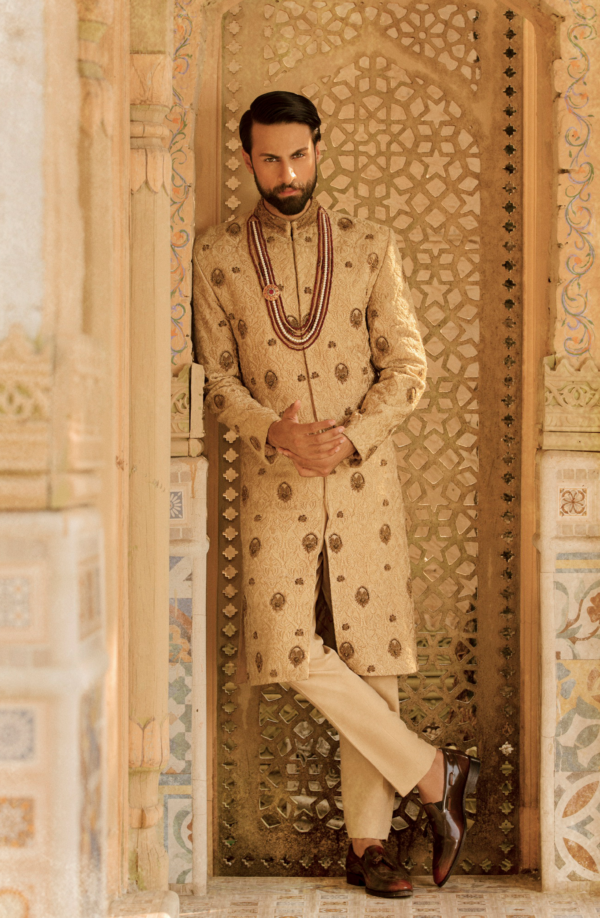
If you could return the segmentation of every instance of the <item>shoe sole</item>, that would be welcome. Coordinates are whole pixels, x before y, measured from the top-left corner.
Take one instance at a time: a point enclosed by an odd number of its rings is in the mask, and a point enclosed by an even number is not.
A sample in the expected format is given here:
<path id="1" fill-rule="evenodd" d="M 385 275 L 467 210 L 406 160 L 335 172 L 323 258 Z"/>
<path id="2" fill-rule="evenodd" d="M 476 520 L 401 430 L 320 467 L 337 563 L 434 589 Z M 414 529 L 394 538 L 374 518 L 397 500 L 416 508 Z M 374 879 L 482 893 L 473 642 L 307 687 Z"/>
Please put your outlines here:
<path id="1" fill-rule="evenodd" d="M 348 884 L 358 887 L 366 887 L 366 894 L 374 897 L 383 898 L 407 898 L 413 895 L 413 890 L 406 890 L 392 891 L 390 892 L 373 890 L 367 887 L 363 877 L 355 876 L 349 876 L 347 873 L 346 880 Z"/>
<path id="2" fill-rule="evenodd" d="M 465 802 L 468 795 L 474 793 L 478 780 L 481 764 L 480 760 L 471 757 L 470 765 L 463 793 L 462 803 L 463 823 L 466 827 L 466 816 Z M 438 888 L 442 888 L 451 876 L 456 865 L 460 857 L 466 838 L 466 828 L 462 840 L 453 862 L 446 876 L 442 882 L 437 884 Z"/>

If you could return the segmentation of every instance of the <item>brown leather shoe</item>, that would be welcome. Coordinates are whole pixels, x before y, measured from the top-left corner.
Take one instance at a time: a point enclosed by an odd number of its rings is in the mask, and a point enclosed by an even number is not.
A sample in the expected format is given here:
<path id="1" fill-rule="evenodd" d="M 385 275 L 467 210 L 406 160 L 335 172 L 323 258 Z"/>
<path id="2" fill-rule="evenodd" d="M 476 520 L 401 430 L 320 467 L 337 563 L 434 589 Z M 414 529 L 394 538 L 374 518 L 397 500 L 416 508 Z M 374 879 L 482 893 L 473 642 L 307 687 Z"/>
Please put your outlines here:
<path id="1" fill-rule="evenodd" d="M 441 749 L 444 756 L 444 789 L 441 804 L 430 803 L 424 805 L 433 833 L 433 878 L 438 887 L 443 886 L 450 876 L 459 858 L 466 834 L 465 798 L 475 790 L 480 768 L 480 761 L 456 750 L 450 749 Z"/>
<path id="2" fill-rule="evenodd" d="M 387 898 L 400 898 L 412 896 L 413 889 L 411 881 L 405 870 L 399 865 L 394 865 L 381 846 L 372 845 L 368 847 L 360 859 L 355 853 L 351 842 L 346 861 L 346 880 L 350 885 L 366 887 L 366 893 L 373 896 Z"/>

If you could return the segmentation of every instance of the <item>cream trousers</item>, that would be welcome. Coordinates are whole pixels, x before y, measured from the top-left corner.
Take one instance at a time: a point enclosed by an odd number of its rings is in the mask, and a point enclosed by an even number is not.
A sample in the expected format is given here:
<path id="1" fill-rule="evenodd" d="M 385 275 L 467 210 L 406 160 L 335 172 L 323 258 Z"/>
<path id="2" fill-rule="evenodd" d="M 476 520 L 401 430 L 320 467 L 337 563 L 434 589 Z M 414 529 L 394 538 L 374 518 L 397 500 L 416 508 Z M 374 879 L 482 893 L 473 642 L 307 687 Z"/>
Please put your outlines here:
<path id="1" fill-rule="evenodd" d="M 294 689 L 309 700 L 337 730 L 340 736 L 342 795 L 346 828 L 350 838 L 375 838 L 385 840 L 390 831 L 395 791 L 405 797 L 431 768 L 437 750 L 409 729 L 399 717 L 397 676 L 359 676 L 349 669 L 334 650 L 324 645 L 321 637 L 315 632 L 310 645 L 309 678 L 291 684 Z M 315 597 L 315 608 L 321 587 L 329 602 L 326 562 L 321 554 Z"/>

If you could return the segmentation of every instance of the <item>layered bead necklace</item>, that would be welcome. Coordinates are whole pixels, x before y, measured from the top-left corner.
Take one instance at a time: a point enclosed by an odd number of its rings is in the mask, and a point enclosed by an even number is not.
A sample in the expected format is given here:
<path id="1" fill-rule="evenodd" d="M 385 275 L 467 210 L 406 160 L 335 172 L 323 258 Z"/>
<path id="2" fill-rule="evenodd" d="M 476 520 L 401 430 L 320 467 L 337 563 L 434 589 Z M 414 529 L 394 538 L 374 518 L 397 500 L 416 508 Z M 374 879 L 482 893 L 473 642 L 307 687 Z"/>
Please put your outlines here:
<path id="1" fill-rule="evenodd" d="M 280 289 L 275 280 L 273 269 L 259 219 L 253 214 L 248 221 L 248 243 L 250 253 L 267 307 L 272 326 L 279 339 L 288 347 L 294 350 L 305 350 L 317 340 L 323 326 L 329 305 L 333 270 L 333 251 L 331 221 L 323 207 L 319 206 L 317 213 L 318 239 L 318 254 L 311 306 L 306 320 L 294 328 L 285 313 Z"/>

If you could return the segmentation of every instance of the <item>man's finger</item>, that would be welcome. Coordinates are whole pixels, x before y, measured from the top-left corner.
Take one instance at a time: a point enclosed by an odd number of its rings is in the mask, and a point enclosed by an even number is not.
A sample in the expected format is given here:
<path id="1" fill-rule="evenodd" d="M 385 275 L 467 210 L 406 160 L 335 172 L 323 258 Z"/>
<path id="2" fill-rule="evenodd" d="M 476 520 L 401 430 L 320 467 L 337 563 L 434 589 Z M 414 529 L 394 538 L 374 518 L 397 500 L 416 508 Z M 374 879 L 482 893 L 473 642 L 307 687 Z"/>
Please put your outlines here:
<path id="1" fill-rule="evenodd" d="M 283 414 L 283 418 L 290 420 L 296 420 L 301 407 L 301 400 L 297 400 L 287 408 L 286 408 Z"/>
<path id="2" fill-rule="evenodd" d="M 336 424 L 335 420 L 328 419 L 330 420 L 317 421 L 304 424 L 299 424 L 299 428 L 298 433 L 305 435 L 311 435 L 318 434 L 321 432 L 327 431 L 332 428 L 336 428 Z M 344 430 L 346 428 L 340 428 L 340 430 Z"/>

